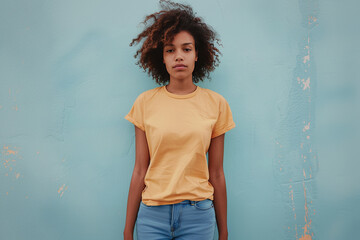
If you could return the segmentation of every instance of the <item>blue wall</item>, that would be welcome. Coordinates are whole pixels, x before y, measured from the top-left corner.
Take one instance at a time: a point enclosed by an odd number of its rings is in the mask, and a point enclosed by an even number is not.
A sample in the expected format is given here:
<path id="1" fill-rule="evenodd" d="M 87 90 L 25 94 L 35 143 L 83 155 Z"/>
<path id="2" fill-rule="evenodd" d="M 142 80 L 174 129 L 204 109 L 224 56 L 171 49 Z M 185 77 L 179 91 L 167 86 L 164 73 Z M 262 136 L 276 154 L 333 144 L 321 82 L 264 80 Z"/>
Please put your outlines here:
<path id="1" fill-rule="evenodd" d="M 360 33 L 358 11 L 360 4 L 354 0 L 342 1 L 307 0 L 297 1 L 275 0 L 227 1 L 202 0 L 188 1 L 198 14 L 219 33 L 223 45 L 220 67 L 211 75 L 212 79 L 198 85 L 221 93 L 230 104 L 237 127 L 226 134 L 224 163 L 227 183 L 229 239 L 318 240 L 356 239 L 360 222 L 359 147 L 359 80 Z M 134 126 L 124 119 L 138 94 L 158 85 L 136 65 L 133 56 L 140 45 L 129 47 L 129 43 L 144 28 L 140 23 L 146 15 L 159 10 L 157 0 L 127 1 L 31 1 L 0 1 L 0 148 L 0 240 L 48 239 L 109 240 L 121 239 L 125 220 L 127 195 L 134 162 Z"/>

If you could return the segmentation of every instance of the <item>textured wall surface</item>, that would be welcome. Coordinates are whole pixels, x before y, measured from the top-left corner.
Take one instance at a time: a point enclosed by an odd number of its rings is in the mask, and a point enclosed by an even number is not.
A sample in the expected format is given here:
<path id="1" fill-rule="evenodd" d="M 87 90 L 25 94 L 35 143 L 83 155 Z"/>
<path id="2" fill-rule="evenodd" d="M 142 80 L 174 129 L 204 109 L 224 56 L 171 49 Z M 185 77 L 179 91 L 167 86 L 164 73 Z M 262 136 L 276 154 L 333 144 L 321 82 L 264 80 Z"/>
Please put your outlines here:
<path id="1" fill-rule="evenodd" d="M 224 163 L 227 186 L 229 239 L 276 240 L 357 239 L 360 222 L 359 131 L 360 114 L 359 101 L 360 32 L 358 10 L 360 5 L 357 1 L 311 0 L 288 1 L 284 0 L 241 0 L 237 1 L 187 0 L 198 14 L 219 33 L 223 45 L 221 63 L 209 79 L 198 85 L 221 93 L 230 104 L 237 127 L 226 134 Z M 121 239 L 125 220 L 127 195 L 135 157 L 134 126 L 124 119 L 137 95 L 146 90 L 158 86 L 149 76 L 136 66 L 133 56 L 139 46 L 129 47 L 129 42 L 144 28 L 140 23 L 145 15 L 160 10 L 156 0 L 127 1 L 78 1 L 2 0 L 0 4 L 0 205 L 0 239 L 9 240 L 76 240 Z"/>

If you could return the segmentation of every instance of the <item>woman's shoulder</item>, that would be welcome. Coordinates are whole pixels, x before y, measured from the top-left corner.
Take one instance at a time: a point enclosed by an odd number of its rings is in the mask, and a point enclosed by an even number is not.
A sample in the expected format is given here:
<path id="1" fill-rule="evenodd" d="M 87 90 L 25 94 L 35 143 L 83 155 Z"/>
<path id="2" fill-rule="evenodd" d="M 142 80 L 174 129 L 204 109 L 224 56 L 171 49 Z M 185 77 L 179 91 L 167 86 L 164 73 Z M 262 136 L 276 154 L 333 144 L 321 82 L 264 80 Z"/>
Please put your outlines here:
<path id="1" fill-rule="evenodd" d="M 206 88 L 202 88 L 203 91 L 202 91 L 206 97 L 209 97 L 213 99 L 218 101 L 222 101 L 225 100 L 224 96 L 221 94 L 213 90 Z"/>
<path id="2" fill-rule="evenodd" d="M 139 98 L 146 99 L 144 100 L 151 98 L 154 94 L 158 93 L 161 90 L 162 86 L 158 86 L 160 87 L 157 87 L 150 89 L 144 91 L 138 95 L 138 99 Z"/>

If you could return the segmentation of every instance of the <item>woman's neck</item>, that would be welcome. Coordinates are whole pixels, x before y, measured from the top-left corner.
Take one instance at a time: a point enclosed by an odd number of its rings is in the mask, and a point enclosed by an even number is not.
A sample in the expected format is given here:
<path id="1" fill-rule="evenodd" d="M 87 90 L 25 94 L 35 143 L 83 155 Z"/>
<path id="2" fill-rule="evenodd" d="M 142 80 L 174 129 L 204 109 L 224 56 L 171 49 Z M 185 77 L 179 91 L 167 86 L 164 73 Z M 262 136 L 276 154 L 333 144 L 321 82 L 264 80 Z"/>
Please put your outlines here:
<path id="1" fill-rule="evenodd" d="M 174 81 L 170 81 L 170 83 L 169 84 L 165 86 L 168 91 L 168 92 L 176 94 L 188 94 L 195 91 L 197 87 L 193 82 L 184 82 Z"/>

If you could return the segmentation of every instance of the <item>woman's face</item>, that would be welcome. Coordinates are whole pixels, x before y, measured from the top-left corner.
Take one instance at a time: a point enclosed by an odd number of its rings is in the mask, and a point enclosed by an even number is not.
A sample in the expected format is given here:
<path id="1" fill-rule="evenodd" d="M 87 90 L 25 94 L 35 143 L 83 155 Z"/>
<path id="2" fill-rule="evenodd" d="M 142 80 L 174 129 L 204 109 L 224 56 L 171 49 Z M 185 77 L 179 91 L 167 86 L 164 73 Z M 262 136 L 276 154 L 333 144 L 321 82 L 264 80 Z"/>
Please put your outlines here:
<path id="1" fill-rule="evenodd" d="M 185 79 L 190 78 L 192 83 L 192 73 L 195 67 L 195 62 L 198 59 L 197 52 L 195 49 L 195 41 L 192 35 L 186 31 L 182 31 L 175 35 L 173 40 L 171 44 L 165 44 L 163 51 L 163 61 L 170 76 L 170 79 L 176 79 L 181 80 Z M 177 68 L 176 65 L 183 65 Z"/>

